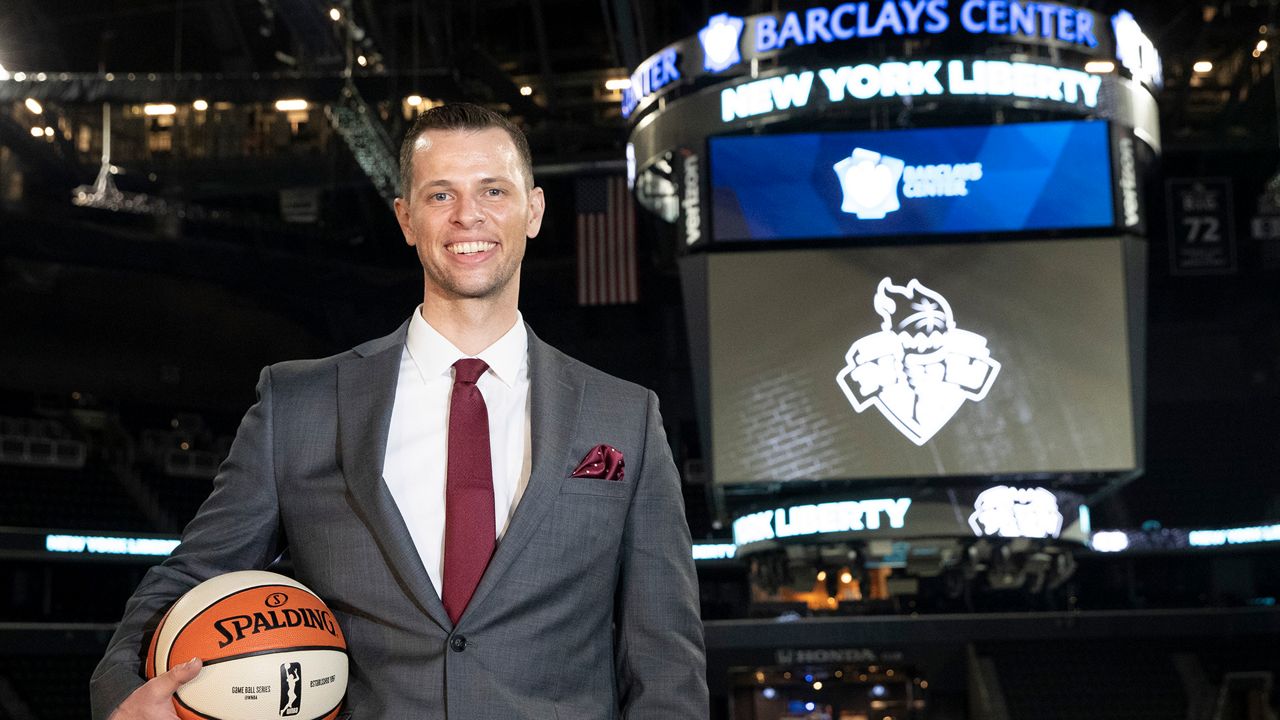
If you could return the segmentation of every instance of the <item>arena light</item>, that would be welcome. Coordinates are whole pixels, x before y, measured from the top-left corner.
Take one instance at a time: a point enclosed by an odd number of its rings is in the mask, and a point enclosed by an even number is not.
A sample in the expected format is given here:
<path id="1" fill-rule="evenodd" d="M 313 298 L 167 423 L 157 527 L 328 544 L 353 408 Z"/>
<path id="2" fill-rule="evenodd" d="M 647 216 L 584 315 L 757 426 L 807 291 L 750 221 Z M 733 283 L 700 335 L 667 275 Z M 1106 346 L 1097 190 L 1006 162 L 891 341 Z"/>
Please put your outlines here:
<path id="1" fill-rule="evenodd" d="M 367 58 L 364 54 L 357 56 L 356 60 L 358 64 L 362 67 L 367 66 L 368 62 Z"/>
<path id="2" fill-rule="evenodd" d="M 332 21 L 337 22 L 341 20 L 341 12 L 338 8 L 334 7 L 329 10 L 328 14 Z"/>
<path id="3" fill-rule="evenodd" d="M 1265 39 L 1260 39 L 1257 43 L 1255 48 L 1255 52 L 1259 54 L 1264 53 L 1268 49 L 1269 45 L 1268 41 Z"/>
<path id="4" fill-rule="evenodd" d="M 631 86 L 631 80 L 628 78 L 610 78 L 605 81 L 604 85 L 607 91 L 619 91 L 629 89 Z"/>
<path id="5" fill-rule="evenodd" d="M 51 126 L 45 126 L 42 131 L 45 138 L 53 138 L 55 131 Z"/>
<path id="6" fill-rule="evenodd" d="M 1115 63 L 1108 60 L 1094 60 L 1086 62 L 1084 69 L 1085 71 L 1092 74 L 1107 74 L 1115 71 Z"/>
<path id="7" fill-rule="evenodd" d="M 1208 60 L 1201 60 L 1193 63 L 1193 71 L 1196 73 L 1203 74 L 1211 72 L 1213 68 L 1213 63 Z"/>
<path id="8" fill-rule="evenodd" d="M 193 108 L 197 111 L 202 112 L 207 110 L 209 106 L 208 102 L 202 99 L 198 99 L 193 102 Z"/>
<path id="9" fill-rule="evenodd" d="M 309 108 L 309 104 L 307 100 L 303 99 L 282 99 L 275 102 L 275 109 L 282 112 L 299 111 L 304 111 Z"/>
<path id="10" fill-rule="evenodd" d="M 520 95 L 525 96 L 531 96 L 533 93 L 533 88 L 528 85 L 524 85 L 519 88 Z"/>
<path id="11" fill-rule="evenodd" d="M 26 108 L 32 113 L 38 115 L 42 114 L 44 110 L 41 104 L 33 98 L 26 98 L 24 102 Z"/>
<path id="12" fill-rule="evenodd" d="M 42 136 L 43 132 L 42 128 L 37 126 L 31 128 L 31 135 L 38 138 Z"/>
<path id="13" fill-rule="evenodd" d="M 1124 531 L 1100 531 L 1094 534 L 1090 542 L 1091 548 L 1097 552 L 1121 552 L 1125 550 L 1129 547 L 1129 541 L 1128 536 Z"/>
<path id="14" fill-rule="evenodd" d="M 176 105 L 169 103 L 149 103 L 144 106 L 143 111 L 146 116 L 168 116 L 176 114 Z"/>
<path id="15" fill-rule="evenodd" d="M 424 99 L 420 96 L 415 94 L 416 95 L 411 95 L 406 98 L 406 102 L 409 106 L 413 107 L 417 107 L 421 105 Z"/>

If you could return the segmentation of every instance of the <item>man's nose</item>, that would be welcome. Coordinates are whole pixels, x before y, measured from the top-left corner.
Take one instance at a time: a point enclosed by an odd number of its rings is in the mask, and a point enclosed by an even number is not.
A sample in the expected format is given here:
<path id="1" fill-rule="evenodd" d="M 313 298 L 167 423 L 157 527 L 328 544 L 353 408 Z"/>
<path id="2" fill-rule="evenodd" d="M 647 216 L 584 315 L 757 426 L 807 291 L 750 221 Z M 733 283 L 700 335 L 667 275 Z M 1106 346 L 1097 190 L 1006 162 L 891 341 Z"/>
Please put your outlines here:
<path id="1" fill-rule="evenodd" d="M 458 227 L 469 228 L 484 221 L 480 205 L 476 199 L 467 195 L 461 195 L 454 205 L 451 221 Z"/>

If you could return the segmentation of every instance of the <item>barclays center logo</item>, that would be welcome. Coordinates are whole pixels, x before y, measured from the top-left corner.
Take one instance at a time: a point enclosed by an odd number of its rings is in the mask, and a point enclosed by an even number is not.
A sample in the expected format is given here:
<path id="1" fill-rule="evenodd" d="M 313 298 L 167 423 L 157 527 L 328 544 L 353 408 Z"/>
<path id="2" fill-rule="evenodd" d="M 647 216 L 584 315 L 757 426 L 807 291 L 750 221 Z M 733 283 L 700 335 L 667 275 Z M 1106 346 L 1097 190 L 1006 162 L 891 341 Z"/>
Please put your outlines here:
<path id="1" fill-rule="evenodd" d="M 855 215 L 859 220 L 879 220 L 901 208 L 901 199 L 944 198 L 966 197 L 969 193 L 970 184 L 983 179 L 983 167 L 980 162 L 907 165 L 904 160 L 859 147 L 831 167 L 839 180 L 842 197 L 841 212 Z"/>
<path id="2" fill-rule="evenodd" d="M 740 43 L 745 21 L 739 17 L 721 13 L 711 17 L 706 27 L 698 32 L 699 41 L 702 47 L 704 59 L 704 69 L 710 72 L 717 73 L 741 62 Z"/>
<path id="3" fill-rule="evenodd" d="M 874 406 L 897 430 L 920 447 L 946 425 L 965 402 L 980 402 L 987 396 L 1002 366 L 992 357 L 985 337 L 958 328 L 948 299 L 912 278 L 905 286 L 894 285 L 889 277 L 881 279 L 872 305 L 882 319 L 881 330 L 853 341 L 845 356 L 846 366 L 837 374 L 837 382 L 857 414 Z"/>

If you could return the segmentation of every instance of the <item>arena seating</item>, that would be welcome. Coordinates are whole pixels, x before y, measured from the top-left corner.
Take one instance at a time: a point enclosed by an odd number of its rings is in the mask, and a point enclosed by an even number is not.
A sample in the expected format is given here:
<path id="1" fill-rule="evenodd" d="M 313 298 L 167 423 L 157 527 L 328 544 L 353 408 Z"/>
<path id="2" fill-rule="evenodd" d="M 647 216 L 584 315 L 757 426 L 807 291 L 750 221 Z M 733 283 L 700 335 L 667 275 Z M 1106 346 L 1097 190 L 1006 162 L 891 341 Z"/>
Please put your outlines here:
<path id="1" fill-rule="evenodd" d="M 152 531 L 156 530 L 117 480 L 107 471 L 93 468 L 70 470 L 54 467 L 27 467 L 0 465 L 0 494 L 5 500 L 0 506 L 0 526 L 73 530 L 124 531 Z"/>
<path id="2" fill-rule="evenodd" d="M 90 717 L 88 688 L 83 679 L 90 676 L 98 660 L 93 655 L 34 655 L 14 657 L 0 656 L 0 692 L 4 692 L 14 720 L 25 720 L 18 715 L 27 712 L 32 720 L 84 720 Z M 0 706 L 0 717 L 6 717 L 5 706 Z"/>

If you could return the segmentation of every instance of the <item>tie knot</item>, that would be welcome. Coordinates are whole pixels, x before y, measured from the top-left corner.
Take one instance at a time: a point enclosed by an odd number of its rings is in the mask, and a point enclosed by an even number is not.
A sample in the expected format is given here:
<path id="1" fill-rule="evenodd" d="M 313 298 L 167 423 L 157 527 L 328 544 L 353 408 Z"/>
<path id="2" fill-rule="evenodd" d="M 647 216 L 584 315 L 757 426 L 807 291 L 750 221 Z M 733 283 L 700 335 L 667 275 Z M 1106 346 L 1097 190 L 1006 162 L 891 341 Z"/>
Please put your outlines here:
<path id="1" fill-rule="evenodd" d="M 483 360 L 476 358 L 464 358 L 455 362 L 453 366 L 455 369 L 455 383 L 471 384 L 475 384 L 478 379 L 489 367 Z"/>

